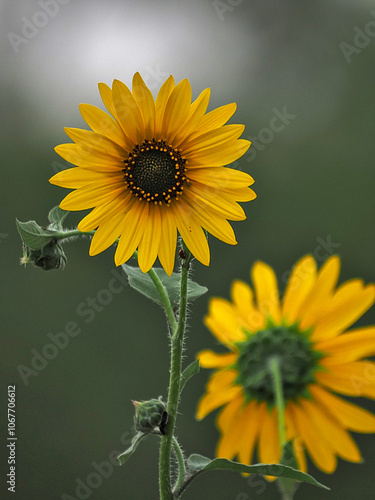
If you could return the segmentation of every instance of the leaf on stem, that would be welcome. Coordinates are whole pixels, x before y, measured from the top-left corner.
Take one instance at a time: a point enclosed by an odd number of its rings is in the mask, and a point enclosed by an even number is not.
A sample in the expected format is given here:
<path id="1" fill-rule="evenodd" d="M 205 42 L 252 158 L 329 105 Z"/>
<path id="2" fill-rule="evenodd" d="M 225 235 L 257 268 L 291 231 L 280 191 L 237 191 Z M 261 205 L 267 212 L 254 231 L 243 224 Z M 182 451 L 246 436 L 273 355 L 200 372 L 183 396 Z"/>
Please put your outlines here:
<path id="1" fill-rule="evenodd" d="M 143 295 L 160 305 L 163 306 L 161 299 L 157 290 L 149 275 L 144 273 L 138 268 L 124 264 L 121 266 L 128 277 L 129 285 Z M 180 273 L 173 273 L 169 277 L 163 268 L 154 268 L 154 270 L 166 289 L 170 300 L 173 307 L 177 306 L 179 302 L 180 288 Z M 188 281 L 188 300 L 193 300 L 201 296 L 206 293 L 208 289 L 190 280 Z"/>
<path id="2" fill-rule="evenodd" d="M 199 373 L 200 369 L 199 360 L 196 360 L 190 364 L 183 372 L 181 375 L 180 384 L 180 393 L 181 393 L 189 379 L 194 375 L 198 373 Z"/>
<path id="3" fill-rule="evenodd" d="M 180 494 L 187 487 L 191 480 L 198 476 L 202 472 L 213 470 L 220 470 L 231 471 L 241 473 L 253 473 L 266 476 L 273 476 L 286 478 L 308 483 L 328 490 L 329 488 L 320 483 L 310 475 L 302 472 L 286 465 L 278 464 L 261 464 L 247 465 L 221 458 L 217 458 L 212 460 L 206 457 L 197 454 L 193 454 L 188 458 L 187 463 L 188 468 L 187 477 L 184 484 L 179 491 Z"/>
<path id="4" fill-rule="evenodd" d="M 58 230 L 62 230 L 62 224 L 65 219 L 68 215 L 69 211 L 62 210 L 59 206 L 55 206 L 57 207 L 52 208 L 49 213 L 48 215 L 48 219 L 52 227 L 54 227 Z"/>
<path id="5" fill-rule="evenodd" d="M 127 461 L 132 455 L 136 450 L 141 442 L 148 434 L 145 434 L 141 432 L 138 432 L 133 438 L 130 447 L 125 451 L 117 457 L 120 466 L 125 464 Z"/>
<path id="6" fill-rule="evenodd" d="M 16 219 L 17 229 L 24 244 L 32 250 L 39 250 L 43 248 L 51 242 L 55 237 L 55 231 L 43 228 L 36 223 L 35 221 L 21 222 Z"/>

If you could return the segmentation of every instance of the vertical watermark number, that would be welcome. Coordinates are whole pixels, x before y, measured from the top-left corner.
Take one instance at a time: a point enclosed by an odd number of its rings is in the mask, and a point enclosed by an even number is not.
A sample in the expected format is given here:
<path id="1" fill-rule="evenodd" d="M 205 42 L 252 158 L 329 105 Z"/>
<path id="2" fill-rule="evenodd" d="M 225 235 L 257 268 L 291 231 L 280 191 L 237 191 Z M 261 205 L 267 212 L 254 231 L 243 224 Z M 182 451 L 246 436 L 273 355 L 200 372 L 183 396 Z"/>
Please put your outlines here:
<path id="1" fill-rule="evenodd" d="M 8 398 L 8 403 L 7 407 L 8 409 L 7 444 L 8 458 L 7 462 L 9 466 L 9 470 L 7 473 L 7 479 L 8 491 L 15 493 L 16 491 L 16 443 L 17 439 L 15 430 L 16 426 L 16 385 L 9 385 L 7 394 Z"/>

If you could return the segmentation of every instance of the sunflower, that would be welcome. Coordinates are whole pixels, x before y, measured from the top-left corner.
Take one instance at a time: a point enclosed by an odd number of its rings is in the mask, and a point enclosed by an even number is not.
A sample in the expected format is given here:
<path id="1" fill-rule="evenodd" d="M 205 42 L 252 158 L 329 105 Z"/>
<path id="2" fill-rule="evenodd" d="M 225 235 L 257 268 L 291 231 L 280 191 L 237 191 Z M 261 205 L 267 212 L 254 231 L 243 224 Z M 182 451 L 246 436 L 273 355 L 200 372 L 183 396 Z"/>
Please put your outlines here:
<path id="1" fill-rule="evenodd" d="M 232 460 L 236 455 L 241 463 L 251 464 L 256 445 L 259 462 L 276 463 L 280 461 L 281 455 L 272 380 L 268 367 L 269 360 L 276 356 L 279 361 L 285 404 L 286 439 L 293 440 L 294 452 L 300 469 L 306 472 L 306 451 L 319 469 L 330 474 L 336 469 L 338 457 L 351 462 L 361 462 L 361 455 L 349 432 L 375 433 L 375 416 L 335 394 L 375 398 L 375 363 L 362 359 L 375 354 L 375 326 L 346 330 L 371 307 L 375 300 L 375 285 L 363 285 L 363 280 L 355 279 L 343 283 L 336 289 L 341 263 L 337 256 L 330 257 L 318 272 L 314 257 L 307 255 L 295 265 L 290 275 L 282 301 L 280 301 L 276 276 L 272 268 L 261 262 L 254 263 L 251 274 L 255 292 L 255 298 L 250 287 L 242 281 L 234 281 L 231 290 L 231 302 L 221 298 L 211 298 L 205 323 L 215 337 L 229 349 L 228 353 L 217 354 L 209 350 L 198 353 L 201 367 L 217 369 L 207 383 L 207 391 L 198 404 L 197 418 L 201 419 L 214 410 L 223 406 L 217 418 L 217 425 L 221 435 L 217 449 L 217 456 Z"/>
<path id="2" fill-rule="evenodd" d="M 101 97 L 110 115 L 90 104 L 80 104 L 80 112 L 91 131 L 66 127 L 65 132 L 75 143 L 58 145 L 55 150 L 60 156 L 76 166 L 58 173 L 49 180 L 52 184 L 73 189 L 60 204 L 61 209 L 74 211 L 93 209 L 78 225 L 78 229 L 84 232 L 96 230 L 90 245 L 90 255 L 96 255 L 109 247 L 119 238 L 115 256 L 116 266 L 126 262 L 138 248 L 139 267 L 145 273 L 151 268 L 157 257 L 167 273 L 171 275 L 174 265 L 178 232 L 192 253 L 203 265 L 209 265 L 210 255 L 205 230 L 217 238 L 232 245 L 237 243 L 229 221 L 245 220 L 244 211 L 238 203 L 252 200 L 257 196 L 249 187 L 254 181 L 248 174 L 224 166 L 236 160 L 246 152 L 250 145 L 249 140 L 239 139 L 244 130 L 244 125 L 224 125 L 236 111 L 236 104 L 232 103 L 206 113 L 211 89 L 204 90 L 195 101 L 191 103 L 191 87 L 187 78 L 175 85 L 172 75 L 164 82 L 155 100 L 140 75 L 135 73 L 131 92 L 123 82 L 114 79 L 112 89 L 104 83 L 98 84 Z"/>

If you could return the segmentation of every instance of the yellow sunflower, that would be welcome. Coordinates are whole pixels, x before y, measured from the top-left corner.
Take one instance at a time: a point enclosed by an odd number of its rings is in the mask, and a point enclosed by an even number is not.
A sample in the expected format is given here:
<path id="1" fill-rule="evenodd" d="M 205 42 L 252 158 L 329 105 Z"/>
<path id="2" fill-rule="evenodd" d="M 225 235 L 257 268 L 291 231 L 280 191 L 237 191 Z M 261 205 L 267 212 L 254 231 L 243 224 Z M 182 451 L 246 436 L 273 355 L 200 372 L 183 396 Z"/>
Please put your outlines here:
<path id="1" fill-rule="evenodd" d="M 280 363 L 285 405 L 286 438 L 293 441 L 295 455 L 301 470 L 306 471 L 306 451 L 319 469 L 330 474 L 336 469 L 338 457 L 351 462 L 361 462 L 361 455 L 349 432 L 375 433 L 375 416 L 335 394 L 375 398 L 375 364 L 362 358 L 375 354 L 375 326 L 346 330 L 371 307 L 375 300 L 375 285 L 364 285 L 363 280 L 355 279 L 343 283 L 336 289 L 341 263 L 337 256 L 330 257 L 318 272 L 314 257 L 307 255 L 298 262 L 291 273 L 282 301 L 280 301 L 276 276 L 271 267 L 259 261 L 253 266 L 251 275 L 255 291 L 255 298 L 250 287 L 241 281 L 234 281 L 231 290 L 231 302 L 221 298 L 211 298 L 205 323 L 216 338 L 231 351 L 220 355 L 206 349 L 198 354 L 202 367 L 217 369 L 208 381 L 206 393 L 199 402 L 197 416 L 199 420 L 218 407 L 224 406 L 217 418 L 217 425 L 221 435 L 217 450 L 217 456 L 232 460 L 236 455 L 241 463 L 251 464 L 256 444 L 260 463 L 276 463 L 280 461 L 281 454 L 272 380 L 267 366 L 270 359 L 276 356 Z"/>
<path id="2" fill-rule="evenodd" d="M 98 84 L 101 97 L 110 115 L 92 105 L 80 104 L 80 112 L 92 131 L 66 127 L 65 132 L 75 142 L 58 146 L 55 151 L 67 161 L 77 166 L 58 173 L 50 179 L 50 183 L 75 190 L 65 197 L 59 206 L 63 209 L 75 211 L 94 208 L 78 225 L 78 229 L 84 232 L 96 230 L 90 246 L 90 255 L 96 255 L 109 247 L 120 237 L 115 254 L 115 265 L 120 265 L 129 259 L 138 248 L 139 266 L 146 273 L 158 258 L 168 275 L 173 271 L 178 231 L 191 252 L 202 264 L 209 265 L 210 255 L 205 230 L 228 244 L 236 244 L 234 232 L 228 220 L 236 221 L 246 219 L 245 213 L 238 203 L 252 200 L 257 196 L 249 187 L 254 181 L 247 173 L 224 167 L 245 154 L 251 142 L 239 138 L 244 129 L 243 125 L 224 125 L 236 111 L 236 103 L 225 105 L 206 114 L 211 89 L 204 90 L 195 101 L 191 103 L 191 87 L 187 78 L 175 85 L 172 75 L 164 82 L 155 100 L 140 75 L 135 73 L 131 92 L 123 82 L 114 79 L 112 89 L 104 83 Z"/>

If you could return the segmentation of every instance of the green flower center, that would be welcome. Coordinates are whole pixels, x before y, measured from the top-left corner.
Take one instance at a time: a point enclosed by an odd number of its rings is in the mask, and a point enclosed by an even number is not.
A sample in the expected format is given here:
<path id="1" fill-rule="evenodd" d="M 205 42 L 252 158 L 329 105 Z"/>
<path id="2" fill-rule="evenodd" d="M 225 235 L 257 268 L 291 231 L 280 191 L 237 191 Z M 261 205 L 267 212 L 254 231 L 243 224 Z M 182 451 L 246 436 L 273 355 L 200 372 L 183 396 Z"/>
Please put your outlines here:
<path id="1" fill-rule="evenodd" d="M 300 332 L 296 324 L 289 326 L 273 326 L 253 334 L 249 334 L 247 340 L 237 344 L 239 355 L 234 367 L 239 373 L 235 383 L 242 385 L 247 399 L 255 399 L 260 402 L 264 401 L 272 405 L 274 401 L 273 381 L 269 365 L 270 360 L 276 357 L 279 361 L 283 390 L 284 400 L 295 399 L 302 396 L 308 397 L 308 385 L 314 382 L 314 373 L 318 367 L 318 360 L 322 357 L 322 353 L 314 350 L 309 339 L 310 330 Z"/>
<path id="2" fill-rule="evenodd" d="M 128 158 L 124 161 L 125 167 L 123 170 L 126 183 L 134 195 L 140 199 L 160 205 L 165 204 L 170 204 L 173 198 L 177 198 L 182 194 L 186 178 L 185 174 L 187 161 L 181 156 L 181 152 L 166 144 L 165 141 L 152 139 L 153 140 L 146 140 L 140 145 L 136 145 Z"/>

